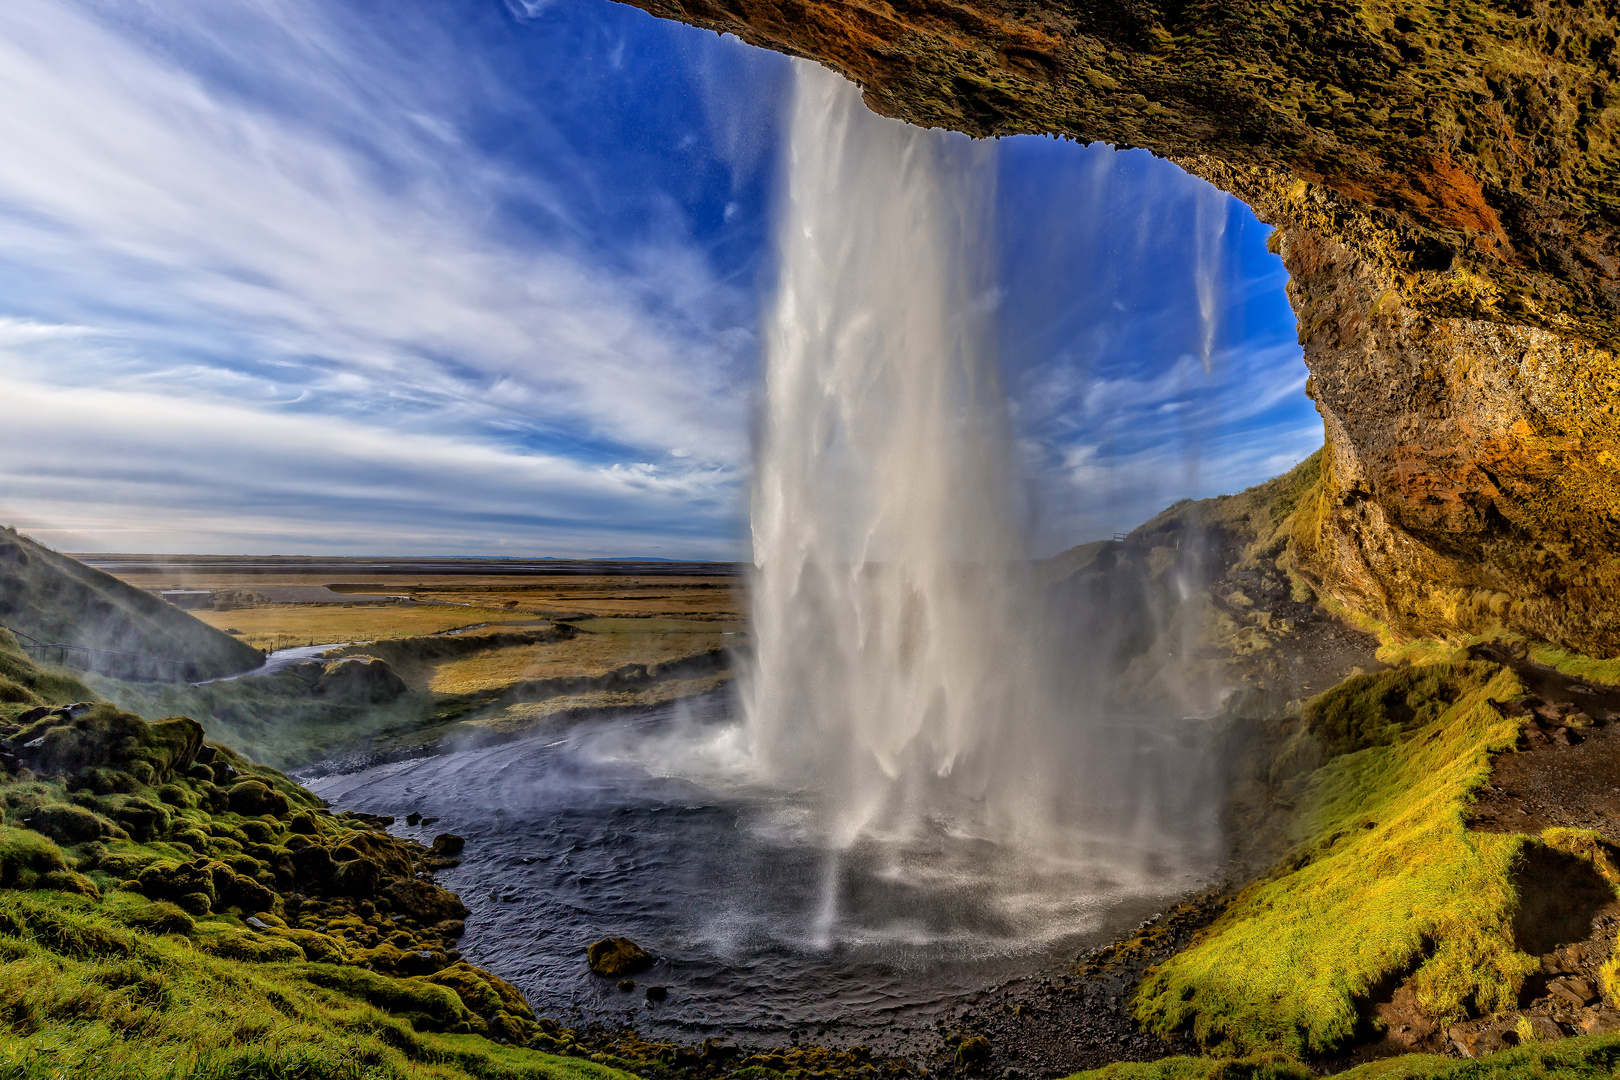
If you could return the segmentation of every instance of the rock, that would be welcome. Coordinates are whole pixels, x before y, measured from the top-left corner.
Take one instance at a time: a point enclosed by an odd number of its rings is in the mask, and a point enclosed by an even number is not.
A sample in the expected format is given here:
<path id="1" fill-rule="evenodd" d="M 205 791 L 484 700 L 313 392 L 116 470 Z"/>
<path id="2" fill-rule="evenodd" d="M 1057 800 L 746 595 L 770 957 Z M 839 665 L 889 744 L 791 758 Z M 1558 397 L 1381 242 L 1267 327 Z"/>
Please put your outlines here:
<path id="1" fill-rule="evenodd" d="M 702 1056 L 705 1060 L 722 1062 L 734 1059 L 741 1056 L 742 1052 L 736 1043 L 730 1039 L 710 1037 L 705 1039 L 702 1045 Z"/>
<path id="2" fill-rule="evenodd" d="M 1549 982 L 1547 988 L 1549 995 L 1577 1008 L 1582 1008 L 1598 1000 L 1600 995 L 1596 988 L 1589 980 L 1582 978 L 1558 978 Z"/>
<path id="3" fill-rule="evenodd" d="M 24 826 L 46 836 L 60 844 L 71 845 L 97 839 L 111 831 L 111 824 L 90 810 L 77 806 L 65 804 L 55 804 L 38 808 L 21 821 Z"/>
<path id="4" fill-rule="evenodd" d="M 654 958 L 629 939 L 622 937 L 603 938 L 587 947 L 587 956 L 590 968 L 598 974 L 613 978 L 619 978 L 635 974 L 653 965 Z"/>
<path id="5" fill-rule="evenodd" d="M 1606 1008 L 1596 1008 L 1583 1011 L 1580 1023 L 1582 1033 L 1587 1035 L 1606 1034 L 1620 1029 L 1620 1011 Z"/>
<path id="6" fill-rule="evenodd" d="M 279 817 L 286 815 L 289 806 L 285 796 L 257 780 L 242 780 L 229 789 L 229 805 L 232 812 L 247 816 L 269 815 Z"/>
<path id="7" fill-rule="evenodd" d="M 246 924 L 258 930 L 264 931 L 271 930 L 271 925 L 254 916 L 250 916 L 244 920 Z"/>
<path id="8" fill-rule="evenodd" d="M 376 862 L 368 858 L 362 857 L 338 863 L 332 876 L 332 888 L 342 895 L 358 898 L 369 898 L 375 894 L 382 879 L 382 873 Z"/>
<path id="9" fill-rule="evenodd" d="M 964 1038 L 957 1046 L 954 1059 L 957 1064 L 970 1068 L 980 1067 L 990 1060 L 992 1049 L 990 1040 L 981 1034 Z"/>
<path id="10" fill-rule="evenodd" d="M 646 988 L 645 993 L 646 999 L 651 1002 L 665 1001 L 668 996 L 668 991 L 666 987 L 661 985 L 651 985 Z"/>
<path id="11" fill-rule="evenodd" d="M 627 979 L 620 980 L 617 985 L 617 989 L 622 992 L 628 992 L 632 991 L 636 988 L 636 984 L 633 979 Z"/>
<path id="12" fill-rule="evenodd" d="M 1565 1037 L 1566 1033 L 1562 1027 L 1550 1017 L 1538 1014 L 1524 1016 L 1532 1034 L 1532 1041 L 1544 1042 L 1549 1041 L 1555 1041 Z M 1523 1040 L 1519 1029 L 1523 1026 L 1516 1023 L 1514 1034 Z"/>
<path id="13" fill-rule="evenodd" d="M 465 842 L 462 837 L 447 833 L 436 835 L 431 844 L 431 849 L 435 855 L 446 858 L 457 856 L 464 850 Z"/>
<path id="14" fill-rule="evenodd" d="M 421 823 L 422 818 L 420 814 L 413 811 L 407 815 L 405 819 L 408 826 L 415 827 Z"/>
<path id="15" fill-rule="evenodd" d="M 1452 1026 L 1447 1031 L 1447 1037 L 1462 1056 L 1470 1058 L 1480 1058 L 1496 1052 L 1512 1044 L 1506 1036 L 1511 1030 L 1506 1031 L 1488 1021 L 1475 1021 Z"/>
<path id="16" fill-rule="evenodd" d="M 396 910 L 412 916 L 425 925 L 463 920 L 470 913 L 456 895 L 432 883 L 414 878 L 392 880 L 383 890 L 383 895 L 387 897 Z"/>

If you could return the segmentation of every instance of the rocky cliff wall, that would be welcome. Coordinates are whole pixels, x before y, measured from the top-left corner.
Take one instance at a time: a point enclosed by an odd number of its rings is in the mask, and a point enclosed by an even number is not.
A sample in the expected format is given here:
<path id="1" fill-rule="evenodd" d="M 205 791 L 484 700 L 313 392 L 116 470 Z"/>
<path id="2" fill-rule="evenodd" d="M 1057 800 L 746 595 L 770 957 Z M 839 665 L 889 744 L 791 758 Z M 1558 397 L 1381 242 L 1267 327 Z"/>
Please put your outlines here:
<path id="1" fill-rule="evenodd" d="M 1613 2 L 1525 0 L 1416 5 L 1309 0 L 1263 4 L 1224 0 L 628 0 L 643 9 L 824 63 L 861 83 L 872 108 L 892 117 L 979 134 L 1047 133 L 1151 149 L 1245 200 L 1277 234 L 1330 452 L 1317 510 L 1296 532 L 1296 565 L 1323 588 L 1404 634 L 1515 628 L 1590 652 L 1620 652 L 1615 586 L 1620 584 L 1620 446 L 1614 410 L 1620 391 L 1620 93 L 1620 10 Z"/>

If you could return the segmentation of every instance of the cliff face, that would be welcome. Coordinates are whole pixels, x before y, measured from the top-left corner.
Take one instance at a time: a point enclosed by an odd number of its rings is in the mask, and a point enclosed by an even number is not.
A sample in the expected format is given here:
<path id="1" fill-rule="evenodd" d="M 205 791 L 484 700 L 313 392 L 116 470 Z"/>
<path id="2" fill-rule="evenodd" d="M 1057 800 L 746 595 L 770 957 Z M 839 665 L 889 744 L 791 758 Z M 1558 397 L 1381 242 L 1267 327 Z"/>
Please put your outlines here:
<path id="1" fill-rule="evenodd" d="M 1620 101 L 1620 9 L 1601 0 L 1464 2 L 1429 6 L 1308 0 L 1261 5 L 1221 0 L 628 0 L 647 10 L 827 64 L 864 85 L 870 106 L 891 117 L 978 134 L 1048 133 L 1151 149 L 1245 200 L 1278 234 L 1329 449 L 1317 511 L 1295 536 L 1295 565 L 1324 588 L 1404 634 L 1514 628 L 1590 652 L 1620 651 L 1620 619 L 1612 613 L 1620 572 L 1620 452 L 1614 407 L 1620 391 Z"/>

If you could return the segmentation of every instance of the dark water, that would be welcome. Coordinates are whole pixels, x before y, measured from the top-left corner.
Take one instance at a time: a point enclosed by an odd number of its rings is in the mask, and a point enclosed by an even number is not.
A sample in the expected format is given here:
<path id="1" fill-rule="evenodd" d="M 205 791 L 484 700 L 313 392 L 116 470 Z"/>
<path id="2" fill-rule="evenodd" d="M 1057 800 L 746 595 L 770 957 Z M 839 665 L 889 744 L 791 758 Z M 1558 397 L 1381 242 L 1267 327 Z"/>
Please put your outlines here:
<path id="1" fill-rule="evenodd" d="M 305 781 L 335 807 L 396 816 L 395 832 L 427 841 L 438 832 L 455 832 L 468 840 L 461 867 L 437 875 L 471 907 L 463 955 L 519 985 L 539 1013 L 570 1023 L 634 1021 L 644 1032 L 686 1039 L 721 1033 L 759 1043 L 785 1041 L 791 1030 L 885 1049 L 973 999 L 974 993 L 1015 975 L 1061 971 L 1080 953 L 1136 925 L 1197 883 L 1195 874 L 1029 858 L 938 823 L 909 836 L 864 841 L 840 853 L 819 844 L 804 800 L 747 783 L 728 695 L 573 725 L 520 740 Z M 587 970 L 583 949 L 593 939 L 627 935 L 660 958 L 631 994 Z M 1140 751 L 1178 759 L 1177 776 L 1206 748 L 1186 735 L 1143 746 Z M 667 985 L 669 1000 L 650 1006 L 639 987 Z M 414 830 L 402 822 L 411 810 L 440 820 Z"/>

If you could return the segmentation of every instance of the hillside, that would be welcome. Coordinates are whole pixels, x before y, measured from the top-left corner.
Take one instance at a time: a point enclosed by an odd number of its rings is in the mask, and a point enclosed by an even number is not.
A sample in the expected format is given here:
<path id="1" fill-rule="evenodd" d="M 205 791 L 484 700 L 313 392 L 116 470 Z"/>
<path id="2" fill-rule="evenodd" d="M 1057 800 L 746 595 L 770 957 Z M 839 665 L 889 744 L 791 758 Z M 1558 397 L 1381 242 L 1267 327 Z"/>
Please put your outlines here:
<path id="1" fill-rule="evenodd" d="M 179 673 L 191 679 L 211 678 L 251 669 L 262 663 L 263 654 L 151 594 L 51 550 L 10 528 L 0 530 L 0 623 L 42 641 L 175 661 L 183 665 Z M 103 671 L 118 661 L 105 656 L 94 661 Z"/>

